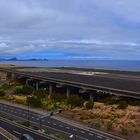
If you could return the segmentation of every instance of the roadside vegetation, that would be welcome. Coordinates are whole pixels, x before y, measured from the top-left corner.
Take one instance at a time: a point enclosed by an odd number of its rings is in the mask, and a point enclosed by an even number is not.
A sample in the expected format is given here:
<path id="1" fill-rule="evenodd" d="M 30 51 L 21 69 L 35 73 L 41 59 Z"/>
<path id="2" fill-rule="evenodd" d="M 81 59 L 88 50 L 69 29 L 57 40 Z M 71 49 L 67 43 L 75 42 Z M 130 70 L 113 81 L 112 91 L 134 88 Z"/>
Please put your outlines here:
<path id="1" fill-rule="evenodd" d="M 64 110 L 61 116 L 70 119 L 77 121 L 78 121 L 87 125 L 94 128 L 99 129 L 113 133 L 116 133 L 125 136 L 140 136 L 140 101 L 138 100 L 133 100 L 129 99 L 129 100 L 120 99 L 113 97 L 107 97 L 103 99 L 94 100 L 90 100 L 86 101 L 81 97 L 77 95 L 72 95 L 68 98 L 67 99 L 65 94 L 57 93 L 53 93 L 50 95 L 48 91 L 42 89 L 36 90 L 32 87 L 27 85 L 22 85 L 16 81 L 8 81 L 0 85 L 0 99 L 11 101 L 11 102 L 25 105 L 29 105 L 32 107 L 37 108 L 41 108 L 48 111 L 51 110 L 61 109 Z"/>

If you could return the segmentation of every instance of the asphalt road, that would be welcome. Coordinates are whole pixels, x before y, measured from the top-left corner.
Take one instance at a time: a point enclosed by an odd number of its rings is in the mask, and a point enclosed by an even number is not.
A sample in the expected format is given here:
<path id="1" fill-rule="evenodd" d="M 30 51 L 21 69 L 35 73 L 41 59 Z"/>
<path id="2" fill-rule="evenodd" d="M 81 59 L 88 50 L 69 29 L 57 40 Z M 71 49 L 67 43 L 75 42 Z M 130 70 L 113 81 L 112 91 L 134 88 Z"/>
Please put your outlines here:
<path id="1" fill-rule="evenodd" d="M 74 134 L 78 140 L 119 140 L 119 138 L 117 138 L 106 136 L 96 132 L 92 132 L 81 128 L 81 129 L 78 128 L 71 125 L 64 123 L 66 122 L 61 122 L 57 120 L 53 119 L 49 117 L 45 117 L 41 119 L 42 125 L 44 127 L 48 129 L 60 131 L 65 134 L 71 136 L 69 135 Z M 4 112 L 8 114 L 22 118 L 27 120 L 28 118 L 28 113 L 29 115 L 29 120 L 31 121 L 39 124 L 40 122 L 40 117 L 43 117 L 43 115 L 30 111 L 20 108 L 13 106 L 8 105 L 1 103 L 0 104 L 0 112 Z M 10 127 L 9 128 L 10 130 L 14 130 Z M 1 122 L 0 124 L 1 126 Z"/>
<path id="2" fill-rule="evenodd" d="M 14 135 L 18 138 L 20 139 L 23 133 L 24 134 L 28 134 L 33 138 L 35 139 L 33 140 L 52 140 L 54 139 L 50 139 L 40 135 L 39 133 L 36 133 L 27 129 L 25 129 L 21 127 L 7 121 L 5 121 L 1 119 L 0 120 L 0 126 L 9 132 Z"/>

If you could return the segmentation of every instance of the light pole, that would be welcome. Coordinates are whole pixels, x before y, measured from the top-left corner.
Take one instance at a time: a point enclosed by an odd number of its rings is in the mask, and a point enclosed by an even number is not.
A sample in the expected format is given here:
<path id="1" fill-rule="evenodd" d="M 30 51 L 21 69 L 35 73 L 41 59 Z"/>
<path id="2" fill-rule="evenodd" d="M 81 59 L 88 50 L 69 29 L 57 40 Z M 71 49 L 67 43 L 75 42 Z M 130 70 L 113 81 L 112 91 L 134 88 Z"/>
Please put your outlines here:
<path id="1" fill-rule="evenodd" d="M 30 124 L 30 117 L 29 119 L 30 112 L 29 108 L 30 106 L 29 99 L 27 103 L 28 105 L 28 119 L 27 117 L 28 121 L 28 128 Z M 29 96 L 27 97 L 30 98 L 33 96 L 31 95 Z"/>

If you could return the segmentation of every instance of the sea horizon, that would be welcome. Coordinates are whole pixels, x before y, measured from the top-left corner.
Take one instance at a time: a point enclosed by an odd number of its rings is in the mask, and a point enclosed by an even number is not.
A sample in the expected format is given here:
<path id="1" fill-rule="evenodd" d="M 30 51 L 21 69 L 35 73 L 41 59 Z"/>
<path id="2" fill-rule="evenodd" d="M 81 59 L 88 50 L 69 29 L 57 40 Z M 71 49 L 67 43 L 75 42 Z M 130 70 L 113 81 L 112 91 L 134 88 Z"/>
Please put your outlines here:
<path id="1" fill-rule="evenodd" d="M 112 70 L 129 71 L 140 71 L 140 60 L 55 60 L 39 61 L 27 61 L 21 60 L 23 61 L 0 61 L 0 64 L 9 64 L 19 66 L 23 66 L 40 67 L 47 67 L 45 68 L 54 67 L 67 67 L 84 68 L 92 68 L 97 69 Z"/>

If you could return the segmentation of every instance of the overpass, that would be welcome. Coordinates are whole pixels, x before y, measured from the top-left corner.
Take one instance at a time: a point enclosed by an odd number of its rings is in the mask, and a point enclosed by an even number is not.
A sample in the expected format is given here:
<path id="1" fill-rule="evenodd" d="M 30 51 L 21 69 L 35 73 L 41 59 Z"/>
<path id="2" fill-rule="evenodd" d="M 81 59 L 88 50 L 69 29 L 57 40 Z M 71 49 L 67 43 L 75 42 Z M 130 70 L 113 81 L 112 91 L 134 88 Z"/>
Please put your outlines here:
<path id="1" fill-rule="evenodd" d="M 131 97 L 135 98 L 140 99 L 140 75 L 126 75 L 124 74 L 120 76 L 121 75 L 117 75 L 113 76 L 109 74 L 104 75 L 100 75 L 100 74 L 89 76 L 91 75 L 84 75 L 69 73 L 65 71 L 64 72 L 60 72 L 61 70 L 61 68 L 59 72 L 51 70 L 42 72 L 38 71 L 27 71 L 15 69 L 6 69 L 0 68 L 0 71 L 9 72 L 10 72 L 18 76 L 21 76 L 27 78 L 27 81 L 25 82 L 28 82 L 28 79 L 34 79 L 36 82 L 36 86 L 38 89 L 39 83 L 40 82 L 45 82 L 50 83 L 49 90 L 51 93 L 52 91 L 52 89 L 51 84 L 55 84 L 68 87 L 67 88 L 67 95 L 70 92 L 69 87 L 73 87 L 78 88 L 82 90 L 88 91 L 92 91 L 103 92 L 113 94 L 118 96 Z M 93 96 L 90 93 L 91 97 Z"/>

